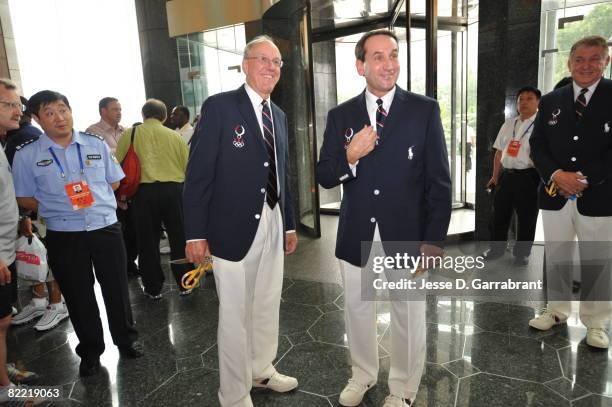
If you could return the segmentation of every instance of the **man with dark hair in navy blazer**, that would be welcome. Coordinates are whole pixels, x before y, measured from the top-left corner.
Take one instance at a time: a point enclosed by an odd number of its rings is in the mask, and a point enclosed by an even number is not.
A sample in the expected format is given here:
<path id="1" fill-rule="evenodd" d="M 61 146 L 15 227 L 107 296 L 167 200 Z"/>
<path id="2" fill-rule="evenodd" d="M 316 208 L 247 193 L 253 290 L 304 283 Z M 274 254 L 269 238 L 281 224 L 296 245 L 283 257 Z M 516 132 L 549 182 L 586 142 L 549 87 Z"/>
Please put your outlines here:
<path id="1" fill-rule="evenodd" d="M 400 69 L 397 36 L 387 29 L 365 33 L 355 46 L 356 66 L 358 74 L 365 77 L 367 86 L 364 92 L 329 111 L 317 172 L 317 180 L 325 189 L 343 184 L 343 195 L 337 237 L 336 255 L 340 260 L 345 293 L 345 323 L 352 364 L 352 377 L 340 395 L 340 404 L 344 406 L 358 406 L 367 390 L 376 384 L 379 367 L 375 301 L 364 301 L 362 297 L 361 270 L 370 255 L 371 241 L 389 242 L 394 241 L 417 242 L 422 254 L 429 256 L 441 255 L 441 249 L 435 244 L 445 239 L 451 215 L 451 186 L 447 153 L 438 103 L 432 99 L 402 90 L 396 84 Z M 390 392 L 383 407 L 402 407 L 410 405 L 416 396 L 425 362 L 425 301 L 396 301 L 391 302 L 391 365 L 388 382 Z M 368 253 L 361 254 L 361 242 L 369 242 Z M 385 247 L 385 254 L 391 256 L 396 254 Z"/>
<path id="2" fill-rule="evenodd" d="M 285 254 L 295 252 L 297 244 L 292 203 L 288 186 L 288 125 L 284 112 L 270 101 L 270 95 L 279 79 L 283 62 L 279 50 L 268 36 L 258 36 L 245 46 L 242 66 L 247 83 L 236 90 L 211 96 L 202 105 L 200 126 L 193 138 L 184 189 L 184 204 L 187 260 L 200 264 L 208 254 L 213 256 L 214 274 L 219 301 L 218 347 L 220 380 L 219 398 L 221 406 L 252 407 L 251 387 L 261 387 L 280 392 L 291 391 L 298 386 L 297 379 L 277 373 L 272 363 L 278 352 L 279 312 Z"/>

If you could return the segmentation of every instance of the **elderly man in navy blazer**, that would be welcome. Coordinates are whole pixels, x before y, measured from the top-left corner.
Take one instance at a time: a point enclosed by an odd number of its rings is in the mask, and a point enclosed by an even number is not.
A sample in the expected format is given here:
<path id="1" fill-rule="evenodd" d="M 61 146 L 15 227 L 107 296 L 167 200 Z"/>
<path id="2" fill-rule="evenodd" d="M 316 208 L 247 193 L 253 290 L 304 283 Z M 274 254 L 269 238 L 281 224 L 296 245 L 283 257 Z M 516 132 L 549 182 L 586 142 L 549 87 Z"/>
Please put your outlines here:
<path id="1" fill-rule="evenodd" d="M 270 101 L 270 95 L 279 79 L 283 62 L 279 50 L 268 36 L 260 36 L 249 42 L 245 48 L 242 66 L 247 83 L 236 90 L 211 96 L 203 103 L 200 125 L 192 143 L 184 189 L 184 204 L 187 259 L 200 264 L 208 254 L 213 256 L 216 287 L 219 299 L 218 345 L 220 380 L 219 399 L 222 407 L 252 407 L 251 387 L 262 387 L 281 392 L 293 390 L 298 384 L 295 378 L 279 374 L 272 364 L 278 348 L 279 311 L 285 253 L 289 254 L 295 251 L 297 244 L 293 211 L 288 185 L 288 128 L 285 113 Z"/>
<path id="2" fill-rule="evenodd" d="M 361 242 L 388 241 L 418 242 L 421 253 L 438 256 L 442 251 L 433 243 L 445 240 L 451 213 L 451 186 L 447 153 L 438 104 L 435 100 L 402 90 L 396 84 L 399 73 L 398 42 L 394 33 L 385 29 L 365 33 L 356 46 L 356 67 L 359 74 L 365 77 L 367 86 L 364 92 L 329 111 L 317 172 L 318 182 L 327 189 L 342 184 L 344 192 L 341 205 L 337 239 L 336 254 L 340 261 L 345 293 L 345 322 L 352 364 L 352 377 L 340 395 L 340 404 L 344 406 L 358 406 L 367 390 L 376 383 L 378 375 L 378 349 L 376 323 L 376 302 L 362 300 L 361 271 L 370 253 L 361 253 Z M 392 301 L 391 306 L 391 365 L 388 382 L 390 393 L 383 407 L 408 406 L 415 400 L 425 361 L 425 301 Z M 392 250 L 385 246 L 386 255 L 393 255 Z"/>
<path id="3" fill-rule="evenodd" d="M 572 261 L 571 255 L 574 239 L 585 243 L 579 245 L 582 268 L 580 319 L 587 328 L 586 343 L 594 348 L 607 349 L 609 345 L 608 330 L 612 308 L 610 297 L 610 264 L 599 270 L 586 263 L 598 258 L 609 259 L 609 245 L 612 240 L 612 128 L 612 81 L 602 77 L 610 61 L 609 49 L 605 37 L 589 36 L 578 41 L 571 47 L 568 64 L 573 82 L 551 92 L 543 97 L 530 141 L 532 159 L 543 181 L 539 193 L 539 206 L 541 210 L 546 243 L 548 304 L 546 309 L 528 323 L 533 328 L 546 331 L 556 325 L 565 323 L 571 312 L 571 277 L 565 264 Z M 604 253 L 599 253 L 602 242 L 608 242 Z"/>

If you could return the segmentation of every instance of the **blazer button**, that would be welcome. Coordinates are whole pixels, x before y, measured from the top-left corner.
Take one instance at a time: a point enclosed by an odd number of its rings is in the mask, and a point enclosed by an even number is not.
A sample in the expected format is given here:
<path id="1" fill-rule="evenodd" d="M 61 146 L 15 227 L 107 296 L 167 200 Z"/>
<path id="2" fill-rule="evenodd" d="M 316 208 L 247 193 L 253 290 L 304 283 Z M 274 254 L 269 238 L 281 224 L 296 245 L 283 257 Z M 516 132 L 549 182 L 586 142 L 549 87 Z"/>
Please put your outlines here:
<path id="1" fill-rule="evenodd" d="M 373 216 L 370 220 L 371 223 L 375 223 L 376 221 L 376 220 Z"/>
<path id="2" fill-rule="evenodd" d="M 266 189 L 265 188 L 261 188 L 260 191 L 261 193 L 265 193 L 266 191 Z"/>
<path id="3" fill-rule="evenodd" d="M 260 214 L 255 214 L 255 219 L 260 219 L 261 215 L 260 217 Z"/>
<path id="4" fill-rule="evenodd" d="M 575 139 L 575 141 L 579 139 L 579 137 L 578 136 L 574 136 L 573 139 L 574 141 Z"/>
<path id="5" fill-rule="evenodd" d="M 377 189 L 376 189 L 373 191 L 374 195 L 379 195 L 380 193 L 381 192 Z"/>
<path id="6" fill-rule="evenodd" d="M 264 167 L 268 167 L 269 165 L 269 163 L 268 162 L 264 162 Z"/>
<path id="7" fill-rule="evenodd" d="M 574 162 L 576 161 L 576 157 L 571 157 L 571 161 Z"/>

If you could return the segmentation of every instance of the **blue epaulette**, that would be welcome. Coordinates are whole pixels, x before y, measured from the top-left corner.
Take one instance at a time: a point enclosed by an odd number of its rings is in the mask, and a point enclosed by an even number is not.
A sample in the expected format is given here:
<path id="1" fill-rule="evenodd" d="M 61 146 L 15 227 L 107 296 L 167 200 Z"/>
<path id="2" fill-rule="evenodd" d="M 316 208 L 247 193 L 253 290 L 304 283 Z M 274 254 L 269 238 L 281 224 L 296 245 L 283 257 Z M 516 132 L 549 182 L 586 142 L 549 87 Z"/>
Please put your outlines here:
<path id="1" fill-rule="evenodd" d="M 102 136 L 95 134 L 87 132 L 81 132 L 82 134 L 98 138 L 99 140 L 104 141 L 104 138 Z"/>
<path id="2" fill-rule="evenodd" d="M 30 144 L 34 142 L 39 140 L 38 136 L 37 138 L 31 139 L 26 141 L 19 145 L 15 148 L 17 152 L 18 151 L 21 150 L 21 149 Z"/>

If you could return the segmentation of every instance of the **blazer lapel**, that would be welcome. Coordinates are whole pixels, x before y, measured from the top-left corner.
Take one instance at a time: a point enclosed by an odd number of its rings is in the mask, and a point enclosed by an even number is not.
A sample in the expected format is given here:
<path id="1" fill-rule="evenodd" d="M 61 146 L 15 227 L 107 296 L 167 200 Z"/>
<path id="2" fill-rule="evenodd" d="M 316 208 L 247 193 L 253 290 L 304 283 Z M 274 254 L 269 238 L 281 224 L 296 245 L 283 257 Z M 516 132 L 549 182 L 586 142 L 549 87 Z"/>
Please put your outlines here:
<path id="1" fill-rule="evenodd" d="M 355 117 L 361 117 L 365 118 L 365 122 L 368 126 L 372 126 L 370 119 L 367 109 L 366 99 L 365 94 L 365 90 L 364 90 L 357 100 L 356 109 L 357 116 Z M 360 131 L 362 128 L 354 129 L 353 130 L 355 134 Z"/>
<path id="2" fill-rule="evenodd" d="M 594 91 L 583 113 L 583 118 L 580 120 L 587 122 L 588 118 L 592 115 L 594 111 L 600 103 L 600 99 L 602 98 L 602 84 L 605 80 L 605 78 L 602 78 L 597 86 Z"/>
<path id="3" fill-rule="evenodd" d="M 272 111 L 274 132 L 275 148 L 278 161 L 280 158 L 281 154 L 284 154 L 284 137 L 281 136 L 283 129 L 280 119 L 281 117 L 280 108 L 271 101 Z"/>
<path id="4" fill-rule="evenodd" d="M 553 113 L 558 109 L 560 110 L 559 115 L 560 122 L 563 123 L 564 117 L 567 117 L 568 128 L 570 131 L 574 131 L 570 129 L 575 129 L 576 125 L 576 116 L 574 104 L 573 91 L 573 86 L 570 84 L 560 89 L 561 92 L 558 99 L 558 105 L 553 107 Z M 548 122 L 552 119 L 552 112 L 551 116 L 543 118 Z"/>
<path id="5" fill-rule="evenodd" d="M 238 90 L 238 107 L 241 114 L 246 123 L 246 135 L 252 135 L 252 137 L 256 139 L 256 143 L 265 151 L 267 151 L 264 142 L 262 133 L 250 99 L 243 85 Z"/>

